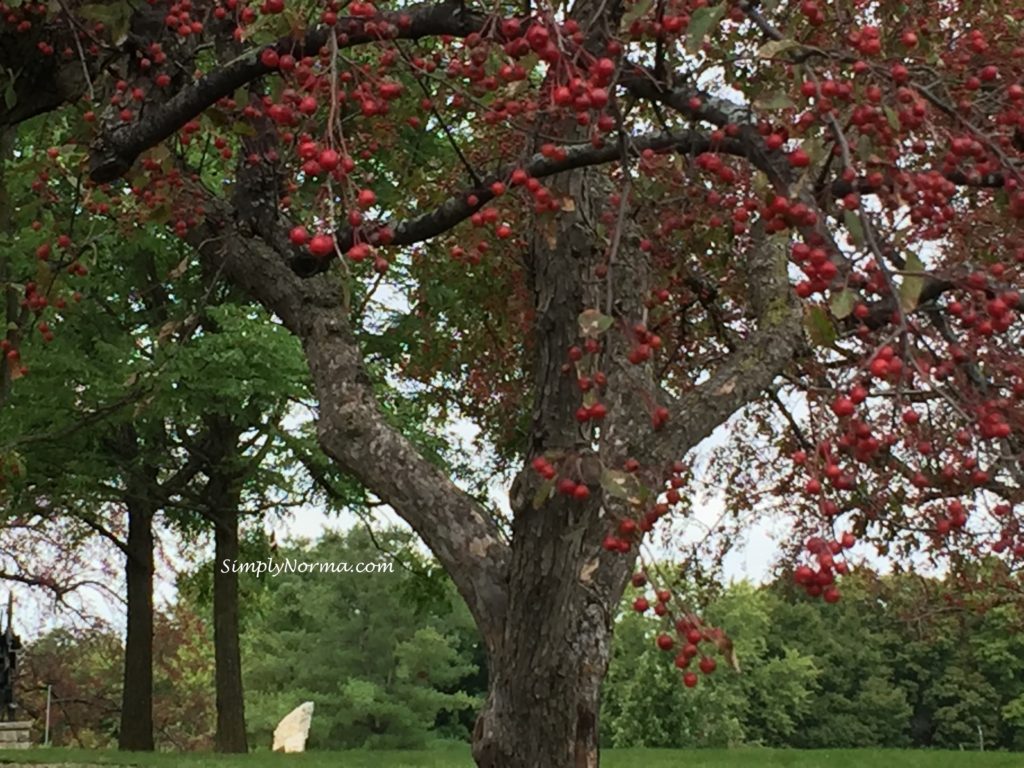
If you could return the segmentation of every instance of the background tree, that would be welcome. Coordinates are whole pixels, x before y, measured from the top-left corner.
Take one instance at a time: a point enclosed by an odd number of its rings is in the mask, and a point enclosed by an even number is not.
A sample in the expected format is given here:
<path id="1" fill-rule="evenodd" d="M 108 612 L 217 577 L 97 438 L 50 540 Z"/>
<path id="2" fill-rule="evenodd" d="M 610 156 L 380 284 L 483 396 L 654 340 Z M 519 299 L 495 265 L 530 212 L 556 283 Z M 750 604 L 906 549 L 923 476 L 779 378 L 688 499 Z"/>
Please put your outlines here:
<path id="1" fill-rule="evenodd" d="M 47 702 L 47 689 L 51 689 L 51 744 L 97 749 L 116 747 L 119 739 L 122 700 L 124 643 L 121 631 L 98 622 L 74 628 L 60 628 L 35 639 L 26 649 L 18 699 L 20 706 L 35 722 L 33 737 L 42 742 Z M 156 615 L 154 653 L 154 734 L 156 744 L 162 749 L 179 750 L 209 749 L 214 743 L 213 655 L 206 623 L 181 604 Z"/>
<path id="2" fill-rule="evenodd" d="M 289 506 L 287 476 L 261 464 L 273 450 L 282 450 L 276 422 L 307 389 L 294 340 L 259 319 L 255 309 L 235 302 L 216 277 L 186 274 L 187 253 L 159 230 L 134 230 L 130 245 L 112 254 L 120 235 L 100 229 L 87 240 L 91 266 L 90 295 L 86 300 L 65 286 L 67 272 L 60 276 L 45 266 L 46 293 L 60 310 L 75 313 L 74 331 L 55 338 L 44 322 L 22 350 L 37 349 L 32 388 L 9 393 L 0 421 L 4 426 L 5 448 L 36 469 L 9 486 L 4 513 L 11 521 L 35 519 L 64 554 L 84 544 L 88 532 L 101 534 L 123 555 L 127 613 L 122 745 L 125 749 L 151 749 L 153 696 L 154 573 L 159 514 L 181 517 L 197 511 L 216 522 L 219 542 L 232 538 L 232 521 L 242 511 L 257 512 Z M 216 634 L 221 664 L 219 748 L 229 751 L 245 751 L 237 630 L 231 627 L 232 584 L 220 587 L 221 631 Z M 52 202 L 53 215 L 66 215 L 80 227 L 96 228 L 96 216 L 77 212 L 74 200 L 67 206 Z M 5 243 L 5 259 L 25 261 L 24 238 Z M 69 585 L 51 573 L 42 575 L 56 592 L 65 594 Z M 233 330 L 231 341 L 221 341 L 216 334 L 221 325 Z M 7 530 L 12 538 L 24 537 L 21 525 Z M 75 261 L 70 275 L 89 270 Z"/>
<path id="3" fill-rule="evenodd" d="M 881 747 L 1014 748 L 1021 736 L 1016 713 L 1022 679 L 1015 651 L 1020 605 L 1007 603 L 985 580 L 970 586 L 956 577 L 939 578 L 908 574 L 877 575 L 865 569 L 845 580 L 844 599 L 834 607 L 808 598 L 787 573 L 760 588 L 741 582 L 694 600 L 706 606 L 704 614 L 732 636 L 742 671 L 711 674 L 693 690 L 682 690 L 664 664 L 656 640 L 663 630 L 655 616 L 636 613 L 634 596 L 628 597 L 616 631 L 616 647 L 604 694 L 607 742 L 616 746 L 636 745 L 674 747 L 747 744 L 822 749 L 870 745 Z M 677 655 L 677 665 L 703 679 L 702 659 L 689 659 L 684 651 Z"/>

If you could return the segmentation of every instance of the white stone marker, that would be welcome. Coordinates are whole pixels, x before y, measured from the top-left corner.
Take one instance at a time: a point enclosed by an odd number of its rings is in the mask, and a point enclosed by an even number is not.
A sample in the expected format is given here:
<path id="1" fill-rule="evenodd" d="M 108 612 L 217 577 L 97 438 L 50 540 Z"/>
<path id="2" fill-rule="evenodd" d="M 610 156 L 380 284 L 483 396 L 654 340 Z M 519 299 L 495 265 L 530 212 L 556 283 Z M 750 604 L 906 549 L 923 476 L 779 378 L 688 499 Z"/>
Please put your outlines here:
<path id="1" fill-rule="evenodd" d="M 314 707 L 314 702 L 306 701 L 283 718 L 274 731 L 273 752 L 282 751 L 288 753 L 304 752 L 311 724 Z"/>

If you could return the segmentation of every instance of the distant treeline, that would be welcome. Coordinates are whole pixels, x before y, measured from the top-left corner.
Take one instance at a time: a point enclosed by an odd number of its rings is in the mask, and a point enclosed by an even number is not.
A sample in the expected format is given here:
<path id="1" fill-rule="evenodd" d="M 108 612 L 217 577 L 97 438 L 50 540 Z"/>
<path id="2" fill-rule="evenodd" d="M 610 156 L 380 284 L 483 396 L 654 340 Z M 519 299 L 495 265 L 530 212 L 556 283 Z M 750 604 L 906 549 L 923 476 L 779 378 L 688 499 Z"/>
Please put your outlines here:
<path id="1" fill-rule="evenodd" d="M 1024 749 L 1024 610 L 1005 593 L 998 595 L 981 580 L 968 591 L 961 585 L 909 574 L 879 577 L 867 571 L 843 578 L 841 600 L 836 606 L 803 598 L 787 575 L 762 588 L 739 582 L 727 588 L 708 605 L 704 615 L 733 639 L 741 672 L 731 671 L 718 656 L 717 669 L 692 689 L 683 688 L 672 654 L 656 649 L 654 639 L 664 628 L 657 620 L 626 612 L 620 620 L 615 640 L 615 656 L 605 688 L 602 728 L 606 744 L 670 747 L 715 746 L 748 743 L 801 748 L 860 747 L 935 747 L 960 749 Z"/>
<path id="2" fill-rule="evenodd" d="M 615 653 L 604 692 L 601 732 L 607 746 L 693 747 L 757 743 L 774 746 L 809 747 L 871 746 L 1024 749 L 1024 612 L 1013 602 L 978 609 L 995 596 L 976 591 L 966 600 L 962 589 L 935 579 L 862 573 L 843 579 L 843 599 L 835 606 L 801 598 L 787 575 L 762 588 L 739 582 L 720 591 L 700 613 L 733 640 L 741 672 L 734 672 L 717 656 L 717 670 L 692 689 L 684 688 L 673 655 L 657 649 L 654 638 L 670 624 L 632 612 L 628 594 L 616 633 Z M 243 661 L 248 724 L 254 747 L 267 746 L 278 719 L 304 700 L 316 702 L 310 748 L 419 747 L 438 739 L 467 739 L 486 688 L 485 659 L 470 617 L 441 569 L 420 554 L 409 535 L 391 530 L 374 536 L 362 531 L 327 536 L 305 548 L 285 547 L 272 553 L 258 536 L 246 543 L 248 559 L 289 557 L 308 562 L 394 562 L 392 573 L 282 573 L 275 577 L 243 575 Z M 28 641 L 19 695 L 27 713 L 42 724 L 46 685 L 53 684 L 52 739 L 56 745 L 111 746 L 117 737 L 122 645 L 117 632 L 101 628 L 56 631 Z M 212 562 L 181 579 L 178 601 L 160 617 L 156 641 L 156 730 L 160 747 L 176 749 L 209 748 L 214 728 L 213 663 L 208 622 L 197 617 L 210 616 Z"/>

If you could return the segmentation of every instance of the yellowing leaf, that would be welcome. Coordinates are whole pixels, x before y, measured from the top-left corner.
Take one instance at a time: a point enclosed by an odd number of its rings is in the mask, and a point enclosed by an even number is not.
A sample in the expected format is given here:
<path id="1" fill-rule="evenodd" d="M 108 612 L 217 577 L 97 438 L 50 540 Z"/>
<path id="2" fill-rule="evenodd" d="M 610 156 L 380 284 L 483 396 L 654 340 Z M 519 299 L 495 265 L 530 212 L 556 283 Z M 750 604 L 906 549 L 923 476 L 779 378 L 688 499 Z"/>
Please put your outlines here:
<path id="1" fill-rule="evenodd" d="M 177 321 L 173 320 L 167 322 L 159 329 L 157 337 L 157 342 L 162 344 L 170 340 L 181 324 Z"/>
<path id="2" fill-rule="evenodd" d="M 23 374 L 21 371 L 22 365 L 16 360 L 5 357 L 8 368 L 10 380 L 14 381 L 21 378 Z"/>
<path id="3" fill-rule="evenodd" d="M 713 392 L 717 396 L 724 396 L 730 394 L 735 390 L 737 382 L 736 378 L 732 377 Z"/>
<path id="4" fill-rule="evenodd" d="M 760 109 L 767 110 L 776 110 L 796 107 L 794 103 L 786 93 L 782 92 L 769 92 L 760 96 L 754 100 L 754 106 Z"/>
<path id="5" fill-rule="evenodd" d="M 599 562 L 598 558 L 594 558 L 583 566 L 580 573 L 580 581 L 584 584 L 591 584 L 593 580 L 593 575 L 597 570 L 599 566 Z"/>
<path id="6" fill-rule="evenodd" d="M 798 46 L 799 44 L 796 40 L 788 39 L 770 41 L 759 47 L 756 55 L 760 58 L 773 58 L 785 51 Z"/>
<path id="7" fill-rule="evenodd" d="M 181 262 L 168 273 L 168 279 L 173 281 L 181 278 L 187 270 L 190 261 L 190 257 L 186 256 Z"/>
<path id="8" fill-rule="evenodd" d="M 906 312 L 911 311 L 917 306 L 924 283 L 924 266 L 916 253 L 912 253 L 906 258 L 905 271 L 909 273 L 922 273 L 904 275 L 900 290 L 900 301 L 902 309 Z"/>
<path id="9" fill-rule="evenodd" d="M 557 222 L 553 219 L 548 219 L 544 225 L 545 229 L 543 233 L 546 241 L 549 248 L 553 249 L 558 245 Z"/>
<path id="10" fill-rule="evenodd" d="M 603 314 L 597 310 L 593 309 L 589 309 L 582 312 L 579 317 L 579 323 L 581 334 L 586 337 L 596 337 L 605 332 L 612 326 L 614 322 L 613 318 Z"/>

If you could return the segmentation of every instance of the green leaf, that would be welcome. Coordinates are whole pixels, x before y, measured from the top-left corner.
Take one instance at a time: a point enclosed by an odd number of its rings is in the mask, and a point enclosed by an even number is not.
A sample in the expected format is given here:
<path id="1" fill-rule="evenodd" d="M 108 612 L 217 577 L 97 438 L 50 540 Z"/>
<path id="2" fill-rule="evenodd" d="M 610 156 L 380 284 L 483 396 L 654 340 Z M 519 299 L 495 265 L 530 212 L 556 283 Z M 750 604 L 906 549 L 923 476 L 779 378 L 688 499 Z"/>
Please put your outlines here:
<path id="1" fill-rule="evenodd" d="M 638 0 L 633 3 L 628 11 L 624 13 L 622 19 L 623 23 L 626 27 L 630 26 L 633 22 L 644 16 L 650 9 L 653 4 L 653 0 Z"/>
<path id="2" fill-rule="evenodd" d="M 868 162 L 873 152 L 873 144 L 870 136 L 863 134 L 858 138 L 857 149 L 857 155 L 862 162 Z"/>
<path id="3" fill-rule="evenodd" d="M 827 146 L 820 136 L 809 136 L 803 140 L 801 146 L 811 159 L 811 168 L 817 167 L 821 161 L 823 161 L 827 153 L 831 153 L 831 145 Z"/>
<path id="4" fill-rule="evenodd" d="M 81 6 L 78 10 L 79 15 L 90 21 L 103 23 L 107 28 L 111 38 L 117 44 L 121 43 L 127 36 L 130 26 L 133 9 L 129 3 L 123 1 L 114 3 L 94 3 Z"/>
<path id="5" fill-rule="evenodd" d="M 837 293 L 833 293 L 830 300 L 830 308 L 833 316 L 839 319 L 843 319 L 849 316 L 852 312 L 857 303 L 858 298 L 856 293 L 848 288 L 844 288 L 843 290 Z"/>
<path id="6" fill-rule="evenodd" d="M 87 20 L 95 22 L 99 22 L 108 25 L 114 23 L 118 18 L 126 12 L 130 14 L 131 10 L 126 3 L 92 3 L 80 6 L 78 10 L 78 15 Z"/>
<path id="7" fill-rule="evenodd" d="M 687 35 L 686 48 L 689 53 L 694 54 L 699 51 L 706 36 L 714 29 L 724 16 L 726 8 L 725 2 L 718 5 L 700 8 L 691 15 Z"/>
<path id="8" fill-rule="evenodd" d="M 601 481 L 601 486 L 608 494 L 614 497 L 623 499 L 628 497 L 628 484 L 630 477 L 627 473 L 616 470 L 606 469 L 602 472 Z"/>
<path id="9" fill-rule="evenodd" d="M 228 115 L 221 110 L 214 108 L 210 108 L 204 113 L 207 118 L 215 127 L 223 129 L 228 124 L 229 120 Z"/>
<path id="10" fill-rule="evenodd" d="M 833 345 L 837 337 L 836 329 L 825 309 L 820 306 L 811 306 L 805 311 L 804 324 L 810 338 L 818 346 L 829 347 Z"/>
<path id="11" fill-rule="evenodd" d="M 854 211 L 848 210 L 844 210 L 844 223 L 852 238 L 854 243 L 859 247 L 863 246 L 864 242 L 864 233 L 863 224 L 858 214 Z"/>
<path id="12" fill-rule="evenodd" d="M 900 290 L 900 301 L 902 309 L 906 312 L 916 308 L 924 282 L 924 266 L 919 257 L 916 253 L 912 253 L 906 258 L 905 271 L 913 273 L 923 273 L 915 275 L 904 275 Z"/>
<path id="13" fill-rule="evenodd" d="M 170 208 L 166 205 L 160 205 L 150 211 L 149 220 L 158 224 L 165 224 L 170 220 L 171 212 Z"/>
<path id="14" fill-rule="evenodd" d="M 586 337 L 596 337 L 604 333 L 612 326 L 614 322 L 613 318 L 609 317 L 594 309 L 589 309 L 582 312 L 579 317 L 579 323 L 581 334 Z"/>
<path id="15" fill-rule="evenodd" d="M 891 107 L 884 105 L 883 108 L 886 118 L 892 130 L 898 132 L 900 129 L 900 123 L 897 114 Z"/>
<path id="16" fill-rule="evenodd" d="M 5 107 L 9 110 L 13 109 L 17 102 L 17 96 L 13 82 L 7 85 L 4 91 L 4 101 Z"/>

